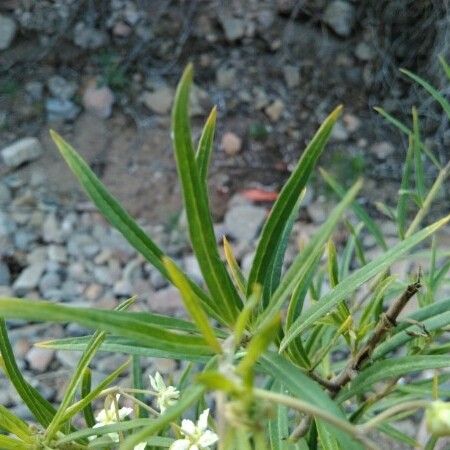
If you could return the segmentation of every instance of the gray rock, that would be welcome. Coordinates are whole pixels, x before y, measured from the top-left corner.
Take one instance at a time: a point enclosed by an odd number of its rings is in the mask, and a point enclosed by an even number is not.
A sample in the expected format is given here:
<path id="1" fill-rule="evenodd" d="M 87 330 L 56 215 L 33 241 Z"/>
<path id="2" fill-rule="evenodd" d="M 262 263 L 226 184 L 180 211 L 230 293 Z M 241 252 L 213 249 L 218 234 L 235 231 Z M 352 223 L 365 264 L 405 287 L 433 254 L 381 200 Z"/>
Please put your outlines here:
<path id="1" fill-rule="evenodd" d="M 248 242 L 253 240 L 256 236 L 266 216 L 266 209 L 246 203 L 231 206 L 225 215 L 224 221 L 227 231 L 232 237 L 238 241 L 244 241 Z"/>
<path id="2" fill-rule="evenodd" d="M 19 229 L 14 235 L 14 242 L 17 249 L 23 251 L 29 251 L 32 244 L 36 242 L 38 238 L 38 236 L 36 232 L 32 230 L 26 229 Z"/>
<path id="3" fill-rule="evenodd" d="M 0 206 L 5 206 L 11 202 L 12 197 L 11 193 L 9 189 L 5 184 L 1 183 L 0 184 Z"/>
<path id="4" fill-rule="evenodd" d="M 43 246 L 39 246 L 28 252 L 27 257 L 27 262 L 29 265 L 38 264 L 44 264 L 46 263 L 47 253 L 47 248 Z"/>
<path id="5" fill-rule="evenodd" d="M 386 141 L 385 141 L 373 144 L 370 148 L 371 152 L 379 159 L 384 159 L 392 155 L 395 151 L 395 150 L 394 146 L 390 143 Z"/>
<path id="6" fill-rule="evenodd" d="M 0 286 L 7 286 L 9 285 L 11 280 L 11 276 L 9 268 L 4 262 L 0 260 Z"/>
<path id="7" fill-rule="evenodd" d="M 117 297 L 129 297 L 134 294 L 133 293 L 133 289 L 131 283 L 127 280 L 125 278 L 114 283 L 113 290 L 113 294 Z"/>
<path id="8" fill-rule="evenodd" d="M 300 72 L 299 67 L 291 65 L 287 65 L 283 67 L 283 74 L 288 88 L 294 88 L 299 86 L 300 84 Z"/>
<path id="9" fill-rule="evenodd" d="M 346 1 L 342 0 L 334 0 L 326 7 L 323 18 L 323 21 L 333 29 L 339 36 L 346 37 L 351 35 L 356 18 L 354 6 Z"/>
<path id="10" fill-rule="evenodd" d="M 73 39 L 75 44 L 80 47 L 86 49 L 95 49 L 99 48 L 103 46 L 107 43 L 108 39 L 107 35 L 101 31 L 97 29 L 90 27 L 82 22 L 78 22 L 74 28 L 74 35 Z"/>
<path id="11" fill-rule="evenodd" d="M 17 295 L 24 295 L 31 290 L 36 288 L 45 269 L 45 263 L 34 263 L 23 270 L 13 284 L 13 288 Z"/>
<path id="12" fill-rule="evenodd" d="M 169 86 L 163 86 L 158 89 L 152 92 L 146 92 L 142 95 L 141 100 L 150 110 L 158 114 L 164 115 L 169 113 L 172 103 L 174 92 Z"/>
<path id="13" fill-rule="evenodd" d="M 51 292 L 60 287 L 61 283 L 61 279 L 57 272 L 46 272 L 41 278 L 39 282 L 39 288 L 41 295 L 45 298 L 49 298 Z"/>
<path id="14" fill-rule="evenodd" d="M 46 218 L 42 226 L 42 235 L 44 242 L 49 243 L 63 243 L 62 231 L 59 223 L 54 213 L 50 213 Z"/>
<path id="15" fill-rule="evenodd" d="M 48 248 L 48 256 L 49 260 L 54 261 L 60 263 L 66 263 L 67 261 L 67 251 L 65 247 L 64 246 L 54 245 L 50 245 Z"/>
<path id="16" fill-rule="evenodd" d="M 17 167 L 26 162 L 28 162 L 36 159 L 43 153 L 43 149 L 38 139 L 30 137 L 24 138 L 17 141 L 13 144 L 3 149 L 1 152 L 2 157 L 5 164 L 10 167 Z"/>
<path id="17" fill-rule="evenodd" d="M 105 266 L 96 266 L 93 273 L 94 275 L 95 280 L 101 284 L 108 286 L 113 286 L 114 282 L 113 275 L 109 267 Z"/>
<path id="18" fill-rule="evenodd" d="M 26 92 L 33 101 L 38 101 L 42 100 L 43 96 L 44 84 L 39 81 L 30 81 L 25 84 L 24 88 Z"/>
<path id="19" fill-rule="evenodd" d="M 7 16 L 0 14 L 0 50 L 4 50 L 10 47 L 16 34 L 17 26 L 14 20 Z"/>
<path id="20" fill-rule="evenodd" d="M 155 290 L 159 290 L 164 288 L 168 286 L 168 281 L 162 276 L 160 272 L 155 269 L 152 269 L 150 273 L 150 282 L 153 287 Z"/>
<path id="21" fill-rule="evenodd" d="M 359 60 L 364 61 L 368 61 L 372 60 L 375 56 L 375 50 L 368 44 L 364 42 L 361 42 L 356 46 L 355 51 L 355 55 Z"/>
<path id="22" fill-rule="evenodd" d="M 172 286 L 168 287 L 160 290 L 152 294 L 148 297 L 147 302 L 150 308 L 151 312 L 165 314 L 175 314 L 183 311 L 184 307 L 179 293 L 177 289 Z"/>
<path id="23" fill-rule="evenodd" d="M 57 350 L 56 353 L 56 357 L 57 359 L 63 366 L 71 368 L 75 368 L 77 365 L 80 359 L 80 353 L 75 351 L 61 350 Z"/>
<path id="24" fill-rule="evenodd" d="M 221 18 L 221 24 L 224 30 L 226 39 L 230 42 L 233 42 L 244 37 L 246 28 L 246 23 L 244 19 L 231 17 L 232 16 L 225 16 Z"/>
<path id="25" fill-rule="evenodd" d="M 45 105 L 47 113 L 47 117 L 49 121 L 72 121 L 77 117 L 80 112 L 80 107 L 70 100 L 64 100 L 56 98 L 48 98 Z"/>
<path id="26" fill-rule="evenodd" d="M 73 256 L 78 257 L 82 257 L 93 258 L 101 250 L 96 242 L 90 235 L 86 234 L 75 234 L 70 237 L 67 246 L 68 253 Z"/>
<path id="27" fill-rule="evenodd" d="M 114 95 L 112 91 L 109 87 L 105 86 L 99 86 L 95 83 L 88 86 L 85 91 L 83 95 L 83 105 L 85 109 L 100 118 L 105 119 L 111 116 L 113 106 L 115 99 Z"/>
<path id="28" fill-rule="evenodd" d="M 195 256 L 193 255 L 186 255 L 183 260 L 183 264 L 186 274 L 193 279 L 198 283 L 202 283 L 203 281 L 203 275 L 200 268 L 199 264 Z"/>
<path id="29" fill-rule="evenodd" d="M 337 121 L 333 127 L 330 137 L 331 141 L 338 142 L 343 142 L 349 139 L 349 132 L 348 130 L 341 121 Z"/>
<path id="30" fill-rule="evenodd" d="M 12 234 L 16 229 L 16 225 L 15 223 L 9 215 L 0 211 L 0 236 L 6 236 Z"/>
<path id="31" fill-rule="evenodd" d="M 64 100 L 70 100 L 75 94 L 78 88 L 77 84 L 75 82 L 67 80 L 61 76 L 57 75 L 50 77 L 47 83 L 48 88 L 52 96 L 59 99 Z"/>
<path id="32" fill-rule="evenodd" d="M 217 83 L 220 88 L 232 88 L 236 81 L 236 69 L 232 67 L 230 68 L 224 67 L 220 67 L 216 72 L 216 77 Z"/>
<path id="33" fill-rule="evenodd" d="M 26 359 L 31 369 L 40 372 L 45 372 L 49 367 L 54 357 L 55 351 L 47 349 L 35 347 L 32 347 L 27 354 Z"/>

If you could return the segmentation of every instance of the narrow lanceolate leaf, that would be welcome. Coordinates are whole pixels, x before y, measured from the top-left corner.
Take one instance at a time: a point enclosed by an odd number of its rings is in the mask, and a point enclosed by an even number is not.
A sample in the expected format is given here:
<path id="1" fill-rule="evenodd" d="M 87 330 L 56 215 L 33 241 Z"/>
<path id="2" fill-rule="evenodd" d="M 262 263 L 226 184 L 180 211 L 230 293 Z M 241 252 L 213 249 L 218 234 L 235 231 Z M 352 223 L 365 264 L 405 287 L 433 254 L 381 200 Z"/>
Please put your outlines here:
<path id="1" fill-rule="evenodd" d="M 91 370 L 88 368 L 86 368 L 83 374 L 81 386 L 81 398 L 83 399 L 87 397 L 91 391 L 91 383 L 92 379 L 91 374 Z M 91 428 L 96 424 L 93 410 L 91 402 L 83 408 L 83 415 L 87 426 Z"/>
<path id="2" fill-rule="evenodd" d="M 344 413 L 340 408 L 325 392 L 319 385 L 297 367 L 278 354 L 270 352 L 266 352 L 262 357 L 259 363 L 264 372 L 271 375 L 274 379 L 281 383 L 291 394 L 342 419 L 346 420 Z M 352 437 L 341 430 L 331 425 L 327 425 L 328 428 L 338 441 L 342 449 L 351 450 L 362 450 L 363 446 Z"/>
<path id="3" fill-rule="evenodd" d="M 204 355 L 210 355 L 211 351 L 202 337 L 173 332 L 161 326 L 157 326 L 146 322 L 133 313 L 86 308 L 78 308 L 55 304 L 48 302 L 9 298 L 0 298 L 0 317 L 11 318 L 19 318 L 37 321 L 66 322 L 74 322 L 92 328 L 107 331 L 119 336 L 132 339 L 140 344 L 152 346 L 161 350 L 176 351 Z"/>
<path id="4" fill-rule="evenodd" d="M 52 418 L 55 414 L 55 410 L 51 404 L 34 388 L 25 380 L 16 362 L 8 336 L 5 322 L 3 318 L 5 315 L 0 312 L 0 351 L 2 356 L 4 368 L 6 374 L 21 398 L 30 411 L 39 423 L 45 427 L 50 423 Z"/>
<path id="5" fill-rule="evenodd" d="M 338 303 L 344 299 L 364 283 L 385 270 L 393 263 L 399 259 L 416 245 L 434 233 L 450 221 L 450 214 L 444 218 L 425 228 L 396 245 L 388 251 L 366 265 L 351 274 L 332 290 L 323 297 L 306 311 L 302 315 L 287 331 L 285 337 L 281 343 L 281 352 L 285 349 L 289 342 L 309 327 L 334 309 Z"/>
<path id="6" fill-rule="evenodd" d="M 215 106 L 211 111 L 202 131 L 199 141 L 196 154 L 196 160 L 200 179 L 206 182 L 207 180 L 213 144 L 216 123 L 217 111 Z"/>
<path id="7" fill-rule="evenodd" d="M 0 435 L 0 448 L 3 450 L 32 450 L 33 447 L 22 442 L 14 438 L 8 436 Z"/>
<path id="8" fill-rule="evenodd" d="M 450 120 L 450 104 L 444 97 L 441 93 L 425 80 L 411 72 L 405 69 L 401 69 L 401 72 L 416 82 L 424 88 L 441 106 L 447 115 Z"/>
<path id="9" fill-rule="evenodd" d="M 146 441 L 149 437 L 153 436 L 173 421 L 177 420 L 180 415 L 199 400 L 205 391 L 205 387 L 199 385 L 195 385 L 187 388 L 184 392 L 179 400 L 172 406 L 171 406 L 161 415 L 150 424 L 146 426 L 141 430 L 133 434 L 126 439 L 124 443 L 120 446 L 120 450 L 132 450 L 140 443 Z"/>
<path id="10" fill-rule="evenodd" d="M 404 239 L 406 230 L 406 222 L 410 195 L 412 171 L 413 166 L 414 148 L 412 141 L 412 136 L 409 136 L 409 145 L 403 169 L 403 173 L 401 182 L 400 191 L 398 197 L 396 217 L 397 221 L 398 232 L 401 239 Z"/>
<path id="11" fill-rule="evenodd" d="M 220 314 L 223 321 L 231 326 L 238 313 L 241 301 L 224 265 L 220 259 L 216 243 L 211 216 L 208 203 L 205 184 L 200 176 L 193 148 L 189 121 L 188 108 L 189 93 L 193 75 L 192 65 L 188 65 L 178 86 L 175 98 L 172 114 L 172 136 L 178 173 L 181 184 L 189 231 L 192 245 L 200 266 L 207 286 L 214 301 L 209 306 Z"/>
<path id="12" fill-rule="evenodd" d="M 223 238 L 223 245 L 225 257 L 232 277 L 234 281 L 236 286 L 241 294 L 245 296 L 246 290 L 246 286 L 247 282 L 239 266 L 235 257 L 231 246 L 225 236 Z"/>
<path id="13" fill-rule="evenodd" d="M 212 351 L 206 354 L 193 352 L 194 353 L 186 353 L 187 348 L 181 345 L 177 348 L 168 349 L 160 346 L 156 349 L 150 338 L 147 346 L 131 339 L 115 336 L 107 336 L 100 349 L 101 352 L 122 353 L 135 356 L 157 358 L 172 359 L 176 359 L 195 362 L 204 362 L 209 360 L 212 355 Z M 77 351 L 84 351 L 89 341 L 90 336 L 58 339 L 41 342 L 36 346 L 47 348 L 58 350 Z"/>
<path id="14" fill-rule="evenodd" d="M 164 258 L 164 263 L 168 272 L 173 282 L 180 292 L 185 306 L 189 314 L 206 341 L 212 349 L 217 353 L 222 353 L 222 349 L 220 344 L 214 333 L 212 327 L 210 326 L 208 317 L 202 308 L 201 303 L 196 294 L 192 289 L 186 277 L 181 270 L 179 270 L 172 260 L 168 258 Z"/>
<path id="15" fill-rule="evenodd" d="M 121 233 L 126 240 L 169 281 L 167 273 L 162 262 L 163 252 L 133 219 L 121 205 L 116 198 L 110 194 L 106 188 L 96 176 L 84 159 L 76 152 L 74 148 L 63 139 L 58 133 L 51 131 L 51 136 L 69 167 L 90 198 L 108 222 Z M 194 288 L 204 304 L 208 305 L 212 303 L 206 294 L 192 281 L 193 287 Z M 220 317 L 213 310 L 209 311 L 220 321 Z"/>
<path id="16" fill-rule="evenodd" d="M 295 259 L 287 272 L 282 279 L 279 286 L 272 296 L 268 306 L 260 315 L 257 322 L 259 326 L 266 321 L 273 317 L 273 314 L 280 310 L 284 302 L 291 293 L 308 280 L 307 276 L 311 267 L 316 264 L 318 256 L 322 254 L 325 244 L 344 213 L 354 199 L 362 184 L 360 179 L 348 192 L 343 199 L 334 209 L 329 215 L 327 220 L 321 226 L 309 243 Z"/>
<path id="17" fill-rule="evenodd" d="M 375 362 L 366 369 L 362 370 L 358 375 L 351 383 L 348 389 L 343 390 L 338 396 L 336 400 L 342 402 L 350 398 L 355 395 L 366 392 L 370 389 L 377 383 L 383 380 L 394 378 L 408 374 L 428 369 L 435 369 L 449 367 L 450 363 L 448 356 L 444 355 L 443 356 L 415 355 L 388 359 Z"/>
<path id="18" fill-rule="evenodd" d="M 6 408 L 0 404 L 0 429 L 1 429 L 18 437 L 23 441 L 28 442 L 32 442 L 33 440 L 32 432 L 27 424 L 21 419 L 17 417 L 13 414 Z"/>
<path id="19" fill-rule="evenodd" d="M 355 214 L 361 222 L 363 222 L 367 229 L 373 236 L 377 242 L 383 249 L 387 248 L 384 238 L 383 234 L 379 227 L 362 206 L 357 203 L 355 200 L 351 205 L 351 206 Z M 346 192 L 343 186 L 340 185 L 325 169 L 319 168 L 320 173 L 329 186 L 342 198 L 344 197 Z"/>
<path id="20" fill-rule="evenodd" d="M 416 189 L 419 199 L 421 207 L 425 196 L 425 182 L 424 167 L 422 158 L 422 154 L 420 146 L 421 137 L 420 136 L 420 128 L 418 114 L 417 110 L 414 106 L 412 110 L 413 124 L 413 130 L 414 136 L 413 140 L 414 156 L 415 173 L 416 185 Z"/>
<path id="21" fill-rule="evenodd" d="M 264 286 L 267 281 L 266 278 L 272 266 L 278 247 L 280 236 L 283 235 L 285 228 L 302 192 L 305 188 L 310 175 L 327 142 L 332 130 L 333 126 L 341 114 L 342 108 L 340 105 L 331 113 L 323 123 L 303 153 L 296 167 L 280 193 L 279 197 L 273 206 L 271 213 L 263 228 L 249 276 L 249 280 L 247 289 L 251 289 L 251 286 L 256 283 Z"/>

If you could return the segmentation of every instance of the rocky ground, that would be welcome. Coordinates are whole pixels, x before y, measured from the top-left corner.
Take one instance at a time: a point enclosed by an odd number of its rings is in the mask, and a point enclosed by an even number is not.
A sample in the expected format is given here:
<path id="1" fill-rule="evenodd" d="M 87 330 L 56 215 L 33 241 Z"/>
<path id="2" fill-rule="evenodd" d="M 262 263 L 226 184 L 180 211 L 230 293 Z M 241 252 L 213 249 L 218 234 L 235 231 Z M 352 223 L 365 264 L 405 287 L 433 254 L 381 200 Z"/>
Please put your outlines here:
<path id="1" fill-rule="evenodd" d="M 213 103 L 218 105 L 219 119 L 210 188 L 218 241 L 227 233 L 244 268 L 248 267 L 258 231 L 270 208 L 271 200 L 320 122 L 335 105 L 344 103 L 347 110 L 334 130 L 329 150 L 321 163 L 348 184 L 361 175 L 367 176 L 362 200 L 376 216 L 375 201 L 391 202 L 397 193 L 400 164 L 405 152 L 405 142 L 369 109 L 376 103 L 403 117 L 414 100 L 418 100 L 429 146 L 443 156 L 450 137 L 439 114 L 393 70 L 403 65 L 420 72 L 423 63 L 432 59 L 435 50 L 407 59 L 415 33 L 397 33 L 394 57 L 373 38 L 379 24 L 376 20 L 380 1 L 367 8 L 351 1 L 185 1 L 173 2 L 117 0 L 99 2 L 63 0 L 37 2 L 4 0 L 0 7 L 0 295 L 48 299 L 78 305 L 112 308 L 122 299 L 135 294 L 140 298 L 137 307 L 165 313 L 182 314 L 177 294 L 99 215 L 87 201 L 48 137 L 48 128 L 55 128 L 85 156 L 95 172 L 152 236 L 194 279 L 202 279 L 187 242 L 170 140 L 170 110 L 176 83 L 187 60 L 195 62 L 196 82 L 191 105 L 194 134 L 198 136 L 204 119 Z M 15 321 L 10 324 L 15 353 L 28 379 L 38 384 L 50 401 L 60 398 L 64 381 L 76 362 L 76 354 L 38 349 L 32 343 L 44 339 L 84 334 L 78 325 L 41 325 Z M 327 216 L 334 200 L 317 177 L 306 197 L 290 246 L 291 257 L 299 242 L 307 238 Z M 0 403 L 27 415 L 6 381 L 0 377 Z M 123 359 L 121 355 L 105 355 L 94 362 L 95 377 L 105 375 Z M 144 360 L 145 370 L 172 373 L 180 368 L 173 360 Z M 438 15 L 427 34 L 438 40 L 442 18 Z M 441 215 L 447 205 L 444 194 L 434 213 Z M 419 9 L 413 13 L 415 24 L 428 13 Z M 406 275 L 411 266 L 405 262 L 396 269 Z M 442 82 L 426 64 L 435 83 Z M 344 230 L 335 238 L 345 240 Z M 393 9 L 391 20 L 397 20 Z"/>

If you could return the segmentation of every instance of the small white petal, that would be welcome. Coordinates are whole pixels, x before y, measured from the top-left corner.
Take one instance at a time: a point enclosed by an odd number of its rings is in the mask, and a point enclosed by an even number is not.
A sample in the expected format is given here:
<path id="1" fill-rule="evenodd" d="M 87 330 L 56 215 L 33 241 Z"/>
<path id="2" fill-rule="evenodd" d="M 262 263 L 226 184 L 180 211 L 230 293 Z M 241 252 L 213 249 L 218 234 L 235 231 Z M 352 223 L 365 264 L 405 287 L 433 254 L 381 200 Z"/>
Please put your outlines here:
<path id="1" fill-rule="evenodd" d="M 152 375 L 150 375 L 149 374 L 150 384 L 153 390 L 158 391 L 157 384 L 156 386 L 156 381 Z"/>
<path id="2" fill-rule="evenodd" d="M 209 409 L 207 409 L 203 411 L 198 420 L 197 425 L 197 426 L 200 431 L 203 431 L 207 429 L 207 424 L 208 426 L 207 420 L 208 422 Z"/>
<path id="3" fill-rule="evenodd" d="M 200 450 L 198 446 L 195 444 L 194 444 L 190 446 L 189 449 L 190 450 Z"/>
<path id="4" fill-rule="evenodd" d="M 95 418 L 96 422 L 101 423 L 105 422 L 107 417 L 107 414 L 105 410 L 103 408 L 97 415 Z"/>
<path id="5" fill-rule="evenodd" d="M 219 440 L 218 435 L 210 430 L 205 430 L 199 439 L 198 442 L 201 448 L 205 448 L 210 446 L 214 444 Z"/>
<path id="6" fill-rule="evenodd" d="M 190 441 L 187 439 L 181 439 L 173 442 L 170 447 L 169 450 L 189 450 L 190 448 Z"/>
<path id="7" fill-rule="evenodd" d="M 119 419 L 121 420 L 130 415 L 133 411 L 133 409 L 129 407 L 124 407 L 120 409 L 118 413 Z"/>
<path id="8" fill-rule="evenodd" d="M 141 442 L 143 443 L 139 443 L 136 447 L 135 445 L 134 450 L 144 450 L 147 445 L 147 443 L 145 442 Z"/>
<path id="9" fill-rule="evenodd" d="M 196 432 L 196 427 L 194 423 L 191 420 L 185 419 L 182 420 L 181 428 L 181 432 L 187 436 L 191 436 L 195 434 Z"/>
<path id="10" fill-rule="evenodd" d="M 156 372 L 155 375 L 155 381 L 159 392 L 160 391 L 164 391 L 166 388 L 166 386 L 164 382 L 162 377 L 159 372 Z"/>

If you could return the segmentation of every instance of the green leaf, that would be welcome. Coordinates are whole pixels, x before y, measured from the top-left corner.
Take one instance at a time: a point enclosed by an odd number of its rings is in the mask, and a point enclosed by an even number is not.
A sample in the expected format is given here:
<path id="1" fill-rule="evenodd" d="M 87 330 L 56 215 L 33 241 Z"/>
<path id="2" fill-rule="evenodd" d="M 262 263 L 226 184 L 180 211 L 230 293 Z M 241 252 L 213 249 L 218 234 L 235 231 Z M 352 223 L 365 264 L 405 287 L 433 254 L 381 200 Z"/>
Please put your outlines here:
<path id="1" fill-rule="evenodd" d="M 414 158 L 415 171 L 416 189 L 420 202 L 421 206 L 425 197 L 425 182 L 424 167 L 422 157 L 421 149 L 419 144 L 421 141 L 420 132 L 420 128 L 417 110 L 414 106 L 412 110 L 413 124 L 413 130 L 414 136 L 413 140 Z"/>
<path id="2" fill-rule="evenodd" d="M 209 306 L 220 315 L 222 321 L 229 325 L 233 324 L 241 305 L 241 301 L 224 265 L 220 259 L 216 243 L 206 192 L 205 184 L 200 177 L 197 163 L 195 157 L 191 137 L 188 110 L 189 91 L 192 83 L 193 73 L 192 65 L 188 65 L 177 87 L 172 114 L 172 135 L 178 174 L 180 180 L 192 246 L 198 260 L 206 284 L 214 302 L 209 298 Z"/>
<path id="3" fill-rule="evenodd" d="M 367 229 L 372 235 L 380 246 L 381 248 L 386 249 L 387 247 L 384 238 L 383 234 L 379 227 L 376 223 L 368 214 L 364 208 L 355 201 L 351 205 L 351 206 L 355 214 L 359 220 L 363 222 Z M 346 192 L 343 186 L 338 183 L 327 171 L 322 168 L 319 168 L 320 173 L 329 186 L 342 198 L 344 197 Z"/>
<path id="4" fill-rule="evenodd" d="M 298 256 L 294 260 L 292 264 L 282 279 L 277 289 L 273 295 L 267 308 L 262 312 L 258 318 L 258 326 L 273 317 L 273 314 L 279 311 L 287 297 L 304 282 L 308 279 L 307 275 L 311 266 L 315 265 L 318 257 L 323 252 L 323 248 L 342 216 L 344 212 L 354 199 L 362 184 L 360 179 L 348 192 L 342 201 L 336 206 L 308 244 Z"/>
<path id="5" fill-rule="evenodd" d="M 293 339 L 320 319 L 333 310 L 336 305 L 364 283 L 385 270 L 393 263 L 399 259 L 416 245 L 434 233 L 450 221 L 450 215 L 449 215 L 402 241 L 363 267 L 355 271 L 340 283 L 332 290 L 323 296 L 320 301 L 313 305 L 298 318 L 294 324 L 287 330 L 286 335 L 280 346 L 280 351 L 283 351 L 289 343 Z"/>
<path id="6" fill-rule="evenodd" d="M 395 358 L 375 362 L 365 369 L 361 371 L 351 383 L 348 388 L 340 392 L 336 399 L 338 402 L 342 402 L 356 395 L 369 390 L 377 383 L 390 378 L 394 378 L 408 374 L 428 369 L 435 369 L 449 367 L 450 363 L 448 356 L 430 356 L 414 355 Z"/>
<path id="7" fill-rule="evenodd" d="M 200 179 L 206 183 L 208 175 L 208 171 L 210 163 L 216 124 L 217 108 L 213 107 L 203 128 L 202 133 L 200 137 L 196 154 L 196 160 Z"/>
<path id="8" fill-rule="evenodd" d="M 91 370 L 88 368 L 86 368 L 83 374 L 82 382 L 81 387 L 81 398 L 84 399 L 90 394 L 91 390 Z M 96 424 L 91 402 L 83 408 L 83 415 L 87 426 L 91 428 Z"/>
<path id="9" fill-rule="evenodd" d="M 340 115 L 342 110 L 340 105 L 327 117 L 303 153 L 297 165 L 281 191 L 279 196 L 273 207 L 270 215 L 263 228 L 256 251 L 252 267 L 249 275 L 248 290 L 255 283 L 264 286 L 267 281 L 267 277 L 277 253 L 280 237 L 283 236 L 285 228 L 289 222 L 292 212 L 295 208 L 299 198 L 306 185 L 310 175 L 327 142 L 333 127 Z"/>
<path id="10" fill-rule="evenodd" d="M 442 55 L 439 55 L 439 60 L 443 68 L 448 79 L 450 80 L 450 67 Z"/>
<path id="11" fill-rule="evenodd" d="M 107 336 L 101 347 L 100 352 L 122 353 L 135 356 L 183 360 L 195 362 L 205 362 L 209 360 L 212 355 L 212 352 L 206 354 L 190 353 L 185 353 L 188 349 L 183 350 L 183 346 L 169 350 L 165 349 L 160 346 L 154 349 L 150 340 L 148 346 L 131 339 L 115 336 Z M 85 336 L 83 337 L 65 338 L 46 341 L 38 343 L 37 346 L 45 348 L 49 348 L 57 350 L 76 351 L 84 351 L 91 336 Z"/>
<path id="12" fill-rule="evenodd" d="M 0 312 L 0 351 L 3 359 L 4 367 L 7 375 L 20 397 L 39 423 L 45 427 L 50 423 L 56 411 L 50 403 L 40 395 L 41 394 L 25 380 L 16 362 L 8 336 L 4 318 L 4 314 Z"/>
<path id="13" fill-rule="evenodd" d="M 162 262 L 163 252 L 138 225 L 121 205 L 108 191 L 81 156 L 56 132 L 52 130 L 50 132 L 51 136 L 69 167 L 90 198 L 108 222 L 121 233 L 126 240 L 170 282 L 167 273 Z M 203 290 L 193 282 L 191 282 L 193 287 L 205 305 L 209 306 L 212 302 Z M 220 320 L 220 316 L 213 309 L 209 312 L 214 315 L 216 319 Z"/>
<path id="14" fill-rule="evenodd" d="M 26 422 L 21 419 L 13 414 L 6 408 L 0 404 L 0 429 L 8 432 L 18 437 L 23 441 L 28 442 L 32 442 L 33 440 L 32 432 Z"/>
<path id="15" fill-rule="evenodd" d="M 403 172 L 397 205 L 396 218 L 399 235 L 401 239 L 405 239 L 406 223 L 410 193 L 412 170 L 415 147 L 412 142 L 412 138 L 410 135 L 408 149 L 403 169 Z"/>
<path id="16" fill-rule="evenodd" d="M 245 332 L 250 322 L 252 314 L 258 304 L 261 300 L 261 288 L 259 285 L 255 285 L 252 293 L 247 301 L 244 306 L 236 320 L 234 331 L 234 342 L 236 347 L 240 345 Z"/>
<path id="17" fill-rule="evenodd" d="M 420 77 L 409 71 L 405 69 L 400 69 L 401 72 L 406 75 L 424 88 L 441 106 L 446 113 L 450 120 L 450 103 L 445 99 L 441 93 L 426 81 Z"/>
<path id="18" fill-rule="evenodd" d="M 201 303 L 195 292 L 192 289 L 186 277 L 181 270 L 179 270 L 173 261 L 168 258 L 164 258 L 164 264 L 174 284 L 180 291 L 186 309 L 198 328 L 211 349 L 217 353 L 222 353 L 222 349 L 220 344 L 215 335 L 213 330 L 208 321 L 208 317 L 202 308 Z"/>
<path id="19" fill-rule="evenodd" d="M 78 308 L 54 304 L 50 302 L 9 298 L 0 298 L 0 315 L 9 318 L 19 318 L 36 321 L 69 322 L 75 322 L 87 327 L 107 331 L 119 336 L 132 339 L 137 343 L 154 347 L 161 350 L 183 352 L 187 354 L 209 355 L 212 353 L 203 338 L 183 333 L 177 333 L 161 326 L 156 326 L 141 319 L 139 315 L 128 312 L 111 311 L 89 308 Z"/>
<path id="20" fill-rule="evenodd" d="M 3 450 L 33 450 L 33 447 L 29 445 L 23 443 L 18 440 L 8 436 L 0 435 L 0 448 Z"/>
<path id="21" fill-rule="evenodd" d="M 237 288 L 242 295 L 246 295 L 246 288 L 247 282 L 239 266 L 235 257 L 231 246 L 225 236 L 223 236 L 223 245 L 225 257 L 232 277 Z"/>
<path id="22" fill-rule="evenodd" d="M 336 438 L 330 433 L 328 429 L 328 425 L 324 422 L 320 420 L 316 420 L 316 426 L 319 438 L 322 448 L 329 450 L 340 450 L 340 447 L 338 443 Z"/>
<path id="23" fill-rule="evenodd" d="M 135 446 L 144 441 L 158 432 L 180 416 L 186 410 L 198 401 L 204 393 L 205 388 L 203 386 L 195 385 L 187 388 L 183 393 L 179 400 L 175 404 L 171 406 L 161 415 L 150 424 L 146 426 L 141 430 L 133 434 L 125 440 L 125 442 L 120 446 L 120 450 L 133 450 Z"/>
<path id="24" fill-rule="evenodd" d="M 293 395 L 342 419 L 346 420 L 345 415 L 339 407 L 322 389 L 319 384 L 314 381 L 297 367 L 288 362 L 285 358 L 275 353 L 267 352 L 260 358 L 260 365 L 262 370 L 270 375 L 279 382 Z M 343 449 L 350 450 L 363 449 L 362 445 L 349 436 L 341 430 L 331 425 L 327 425 L 328 428 L 338 440 L 339 443 Z"/>

